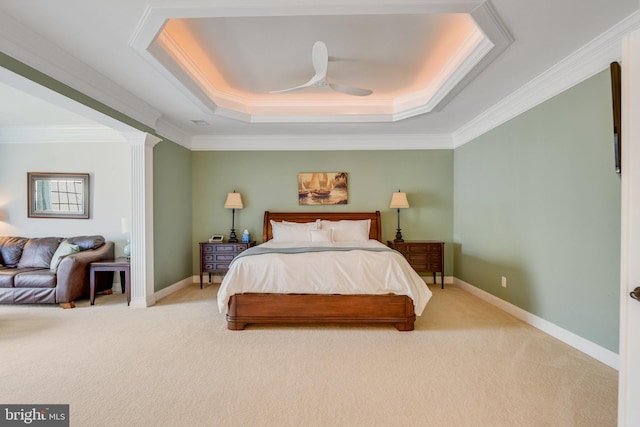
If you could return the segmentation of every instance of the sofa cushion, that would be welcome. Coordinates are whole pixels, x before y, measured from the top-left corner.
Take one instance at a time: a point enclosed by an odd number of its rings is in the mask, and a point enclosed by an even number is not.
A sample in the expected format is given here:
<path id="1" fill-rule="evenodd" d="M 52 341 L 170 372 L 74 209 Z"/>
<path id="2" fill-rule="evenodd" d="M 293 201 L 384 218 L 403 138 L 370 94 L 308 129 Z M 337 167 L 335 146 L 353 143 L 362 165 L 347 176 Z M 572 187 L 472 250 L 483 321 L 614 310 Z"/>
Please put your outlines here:
<path id="1" fill-rule="evenodd" d="M 13 303 L 27 303 L 31 304 L 50 303 L 56 303 L 56 288 L 13 288 Z"/>
<path id="2" fill-rule="evenodd" d="M 18 268 L 44 268 L 49 269 L 52 258 L 62 239 L 55 237 L 48 237 L 44 238 L 32 238 L 27 241 L 24 247 L 20 260 L 18 264 Z"/>
<path id="3" fill-rule="evenodd" d="M 37 270 L 22 272 L 14 276 L 14 288 L 54 288 L 56 285 L 56 274 L 48 269 L 44 270 Z"/>
<path id="4" fill-rule="evenodd" d="M 15 268 L 3 268 L 1 269 L 0 270 L 0 288 L 12 288 L 13 286 L 13 279 L 15 275 L 16 273 L 17 275 L 17 269 Z"/>
<path id="5" fill-rule="evenodd" d="M 83 250 L 96 249 L 102 246 L 105 242 L 105 238 L 100 235 L 95 235 L 91 236 L 77 236 L 66 239 L 70 244 L 77 245 Z"/>
<path id="6" fill-rule="evenodd" d="M 51 260 L 50 265 L 50 271 L 55 272 L 62 258 L 68 255 L 80 252 L 80 248 L 78 245 L 74 245 L 70 244 L 67 240 L 63 240 L 58 247 Z"/>
<path id="7" fill-rule="evenodd" d="M 14 303 L 14 289 L 12 288 L 0 288 L 0 304 L 10 304 Z"/>
<path id="8" fill-rule="evenodd" d="M 0 264 L 3 264 L 7 266 L 15 267 L 19 262 L 22 255 L 23 249 L 26 243 L 30 239 L 22 237 L 10 237 L 0 237 Z"/>

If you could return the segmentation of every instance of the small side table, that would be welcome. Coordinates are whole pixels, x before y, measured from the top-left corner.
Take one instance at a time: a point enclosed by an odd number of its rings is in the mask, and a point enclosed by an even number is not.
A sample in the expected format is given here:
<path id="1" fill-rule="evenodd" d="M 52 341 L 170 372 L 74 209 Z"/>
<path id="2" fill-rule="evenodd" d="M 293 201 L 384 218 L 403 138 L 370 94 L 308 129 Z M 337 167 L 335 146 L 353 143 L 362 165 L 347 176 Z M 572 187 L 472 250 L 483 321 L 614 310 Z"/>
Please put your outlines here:
<path id="1" fill-rule="evenodd" d="M 120 276 L 122 291 L 124 294 L 126 291 L 127 303 L 130 306 L 131 298 L 130 269 L 130 260 L 127 258 L 118 258 L 114 261 L 92 262 L 90 265 L 90 304 L 94 306 L 95 296 L 95 276 L 97 272 L 120 272 Z"/>

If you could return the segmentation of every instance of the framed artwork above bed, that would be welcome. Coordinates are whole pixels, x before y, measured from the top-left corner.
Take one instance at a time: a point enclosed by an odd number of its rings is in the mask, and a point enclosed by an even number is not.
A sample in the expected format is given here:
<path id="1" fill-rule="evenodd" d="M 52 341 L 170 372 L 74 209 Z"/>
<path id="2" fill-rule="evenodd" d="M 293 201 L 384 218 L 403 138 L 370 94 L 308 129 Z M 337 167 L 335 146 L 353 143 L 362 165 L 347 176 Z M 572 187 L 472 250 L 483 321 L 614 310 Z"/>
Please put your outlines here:
<path id="1" fill-rule="evenodd" d="M 344 172 L 312 172 L 308 173 L 298 173 L 298 197 L 299 205 L 323 205 L 348 204 L 348 173 Z"/>

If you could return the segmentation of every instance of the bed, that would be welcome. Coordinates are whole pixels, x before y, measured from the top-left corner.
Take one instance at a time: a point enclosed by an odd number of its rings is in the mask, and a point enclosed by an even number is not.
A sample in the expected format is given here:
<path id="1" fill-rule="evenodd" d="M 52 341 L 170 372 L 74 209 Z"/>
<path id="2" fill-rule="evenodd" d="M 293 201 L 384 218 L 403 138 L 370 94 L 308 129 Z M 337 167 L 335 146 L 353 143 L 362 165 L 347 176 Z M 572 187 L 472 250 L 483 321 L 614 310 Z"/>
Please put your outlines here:
<path id="1" fill-rule="evenodd" d="M 380 212 L 268 212 L 264 214 L 263 243 L 242 253 L 231 264 L 218 292 L 218 309 L 225 314 L 229 330 L 242 330 L 249 324 L 280 323 L 361 323 L 390 324 L 400 331 L 413 331 L 416 314 L 421 314 L 431 295 L 424 281 L 412 269 L 402 255 L 382 244 Z M 311 243 L 297 241 L 301 229 L 308 230 L 313 239 Z M 387 261 L 391 264 L 378 274 L 378 266 L 386 265 Z M 350 233 L 356 229 L 355 238 Z M 368 226 L 368 237 L 365 230 L 364 226 Z"/>

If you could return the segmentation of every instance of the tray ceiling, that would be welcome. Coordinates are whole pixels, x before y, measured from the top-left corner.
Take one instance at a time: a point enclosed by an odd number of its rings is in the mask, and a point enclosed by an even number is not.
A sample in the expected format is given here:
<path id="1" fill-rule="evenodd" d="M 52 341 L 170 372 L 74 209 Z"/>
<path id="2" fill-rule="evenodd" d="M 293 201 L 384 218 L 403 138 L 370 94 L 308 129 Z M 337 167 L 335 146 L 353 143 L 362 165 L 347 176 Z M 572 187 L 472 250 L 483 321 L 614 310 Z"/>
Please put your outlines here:
<path id="1" fill-rule="evenodd" d="M 455 0 L 345 0 L 340 2 L 285 0 L 255 0 L 247 3 L 234 0 L 97 0 L 85 3 L 74 0 L 3 0 L 0 4 L 0 48 L 3 54 L 58 82 L 83 96 L 124 115 L 191 149 L 343 149 L 347 148 L 388 149 L 452 148 L 608 67 L 610 61 L 620 59 L 621 37 L 640 26 L 637 0 L 537 0 Z M 319 86 L 274 95 L 269 92 L 302 84 L 314 74 L 311 53 L 315 41 L 326 43 L 329 57 L 327 77 L 345 85 L 372 89 L 370 96 L 350 96 Z M 20 102 L 7 102 L 0 109 L 11 112 L 4 121 L 16 116 Z M 32 106 L 22 114 L 38 116 L 37 108 Z"/>
<path id="2" fill-rule="evenodd" d="M 441 109 L 456 93 L 505 49 L 512 40 L 488 2 L 462 8 L 458 5 L 421 6 L 420 13 L 409 13 L 413 8 L 394 7 L 394 13 L 351 14 L 345 15 L 240 16 L 222 12 L 218 8 L 150 9 L 131 45 L 206 112 L 249 122 L 378 122 L 395 121 Z M 308 87 L 284 93 L 270 92 L 304 84 L 313 76 L 312 47 L 317 40 L 323 42 L 329 51 L 328 76 L 337 83 L 372 90 L 370 96 L 354 96 L 335 91 L 328 87 Z"/>

